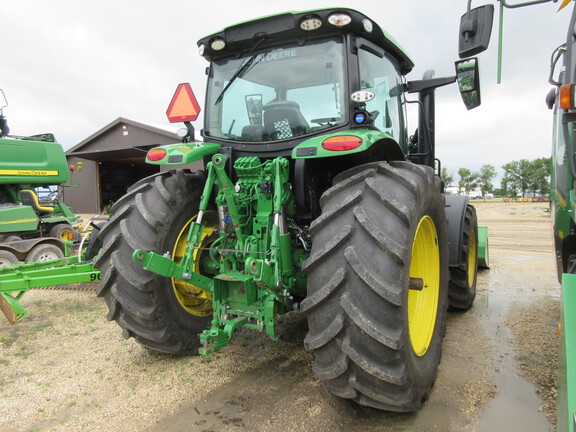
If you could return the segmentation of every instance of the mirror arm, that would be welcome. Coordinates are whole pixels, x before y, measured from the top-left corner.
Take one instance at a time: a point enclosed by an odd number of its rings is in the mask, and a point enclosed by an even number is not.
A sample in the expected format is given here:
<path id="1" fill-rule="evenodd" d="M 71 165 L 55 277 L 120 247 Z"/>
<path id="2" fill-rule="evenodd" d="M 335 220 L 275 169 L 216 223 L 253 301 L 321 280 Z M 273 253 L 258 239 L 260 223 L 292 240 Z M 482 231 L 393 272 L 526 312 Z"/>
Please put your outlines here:
<path id="1" fill-rule="evenodd" d="M 454 83 L 456 80 L 456 76 L 449 77 L 444 77 L 412 81 L 408 82 L 406 86 L 406 91 L 409 93 L 418 93 L 426 90 L 430 90 L 450 84 Z"/>
<path id="2" fill-rule="evenodd" d="M 508 4 L 507 5 L 506 0 L 497 0 L 501 2 L 503 6 L 510 9 L 523 7 L 528 6 L 545 3 L 551 2 L 555 2 L 555 0 L 533 0 L 521 3 L 515 4 Z"/>

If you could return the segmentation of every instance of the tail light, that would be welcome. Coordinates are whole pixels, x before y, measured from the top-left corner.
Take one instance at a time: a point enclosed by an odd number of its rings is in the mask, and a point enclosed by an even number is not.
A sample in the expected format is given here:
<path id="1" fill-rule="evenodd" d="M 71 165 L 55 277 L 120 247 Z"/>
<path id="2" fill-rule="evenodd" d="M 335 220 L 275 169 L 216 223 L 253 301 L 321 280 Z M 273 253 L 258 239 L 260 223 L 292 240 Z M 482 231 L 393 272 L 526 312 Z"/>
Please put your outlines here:
<path id="1" fill-rule="evenodd" d="M 154 149 L 150 151 L 149 151 L 147 155 L 147 159 L 151 161 L 159 161 L 163 159 L 166 155 L 167 154 L 166 150 L 162 149 Z"/>
<path id="2" fill-rule="evenodd" d="M 336 136 L 325 139 L 322 143 L 322 147 L 327 150 L 336 151 L 343 151 L 352 150 L 358 148 L 362 143 L 361 138 L 354 136 L 349 136 L 346 135 L 342 136 Z"/>

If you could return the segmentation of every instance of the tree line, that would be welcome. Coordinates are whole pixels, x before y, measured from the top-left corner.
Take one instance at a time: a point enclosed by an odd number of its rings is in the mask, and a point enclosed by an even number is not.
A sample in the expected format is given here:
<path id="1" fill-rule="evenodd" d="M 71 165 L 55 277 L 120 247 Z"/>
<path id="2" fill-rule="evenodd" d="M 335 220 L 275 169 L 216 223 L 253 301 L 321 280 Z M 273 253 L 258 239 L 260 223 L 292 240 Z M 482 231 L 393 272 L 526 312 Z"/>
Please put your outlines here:
<path id="1" fill-rule="evenodd" d="M 456 179 L 446 168 L 442 168 L 441 177 L 447 187 L 457 187 L 459 193 L 468 193 L 472 191 L 479 190 L 484 198 L 489 192 L 498 196 L 516 198 L 520 193 L 523 198 L 528 193 L 543 196 L 548 195 L 550 191 L 551 163 L 551 157 L 531 160 L 523 159 L 506 163 L 501 168 L 505 171 L 499 188 L 495 188 L 493 183 L 497 173 L 496 167 L 490 164 L 483 164 L 478 172 L 474 172 L 467 168 L 459 168 L 457 173 L 460 178 Z"/>

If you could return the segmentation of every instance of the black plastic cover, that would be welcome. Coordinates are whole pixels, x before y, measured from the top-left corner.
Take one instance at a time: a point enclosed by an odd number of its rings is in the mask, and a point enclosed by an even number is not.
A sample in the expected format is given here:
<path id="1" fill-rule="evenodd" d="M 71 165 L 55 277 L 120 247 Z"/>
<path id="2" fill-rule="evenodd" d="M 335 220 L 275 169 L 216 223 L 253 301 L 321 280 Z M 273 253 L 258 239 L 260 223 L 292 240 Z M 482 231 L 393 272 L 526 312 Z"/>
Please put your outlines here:
<path id="1" fill-rule="evenodd" d="M 491 3 L 470 10 L 461 17 L 459 36 L 459 57 L 464 58 L 472 56 L 485 51 L 488 47 L 491 35 L 494 12 L 494 7 Z"/>

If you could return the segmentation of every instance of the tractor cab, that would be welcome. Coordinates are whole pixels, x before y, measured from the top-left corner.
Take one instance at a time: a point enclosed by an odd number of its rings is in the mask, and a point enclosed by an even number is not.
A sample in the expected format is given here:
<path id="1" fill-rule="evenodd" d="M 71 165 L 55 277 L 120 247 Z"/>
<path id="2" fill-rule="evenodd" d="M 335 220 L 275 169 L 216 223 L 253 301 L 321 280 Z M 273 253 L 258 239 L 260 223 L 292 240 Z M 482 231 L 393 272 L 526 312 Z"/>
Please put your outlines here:
<path id="1" fill-rule="evenodd" d="M 179 146 L 165 146 L 151 150 L 146 162 L 161 165 L 176 165 L 202 159 L 207 163 L 210 155 L 218 151 L 224 154 L 232 164 L 239 157 L 257 155 L 262 158 L 289 157 L 293 162 L 293 177 L 313 182 L 305 172 L 308 165 L 308 171 L 328 173 L 327 182 L 344 169 L 374 160 L 406 160 L 435 167 L 434 121 L 434 94 L 436 88 L 456 82 L 457 77 L 433 78 L 433 71 L 427 72 L 423 79 L 408 82 L 405 77 L 413 68 L 413 62 L 396 41 L 364 14 L 350 9 L 326 9 L 314 11 L 286 13 L 262 18 L 232 26 L 197 41 L 200 53 L 209 62 L 203 133 L 204 143 L 186 148 Z M 471 110 L 480 104 L 477 59 L 467 59 L 457 63 L 456 72 L 466 106 Z M 406 93 L 418 93 L 419 121 L 416 133 L 410 139 L 406 122 Z M 193 141 L 193 128 L 188 121 L 184 143 Z"/>
<path id="2" fill-rule="evenodd" d="M 303 141 L 315 136 L 351 129 L 368 129 L 380 132 L 393 140 L 406 153 L 408 140 L 405 122 L 403 75 L 412 69 L 413 63 L 400 47 L 373 22 L 361 13 L 347 9 L 276 15 L 233 27 L 202 39 L 198 43 L 201 53 L 210 63 L 207 91 L 204 135 L 205 139 L 238 149 L 256 152 L 290 150 Z M 262 27 L 268 28 L 271 32 L 261 32 Z"/>

